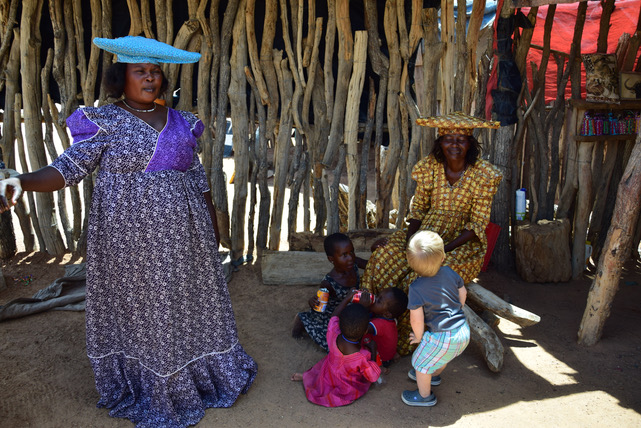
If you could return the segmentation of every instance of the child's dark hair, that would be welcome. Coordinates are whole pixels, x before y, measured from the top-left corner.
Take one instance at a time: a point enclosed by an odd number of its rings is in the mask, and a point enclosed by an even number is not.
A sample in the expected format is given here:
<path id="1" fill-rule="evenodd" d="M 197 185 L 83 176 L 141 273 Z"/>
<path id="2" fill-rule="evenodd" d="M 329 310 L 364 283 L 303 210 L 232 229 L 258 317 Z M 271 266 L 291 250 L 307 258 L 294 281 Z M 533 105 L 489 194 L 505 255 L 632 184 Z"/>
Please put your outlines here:
<path id="1" fill-rule="evenodd" d="M 339 326 L 342 334 L 349 340 L 356 341 L 360 340 L 364 335 L 366 333 L 370 318 L 368 309 L 359 304 L 349 304 L 339 315 Z"/>
<path id="2" fill-rule="evenodd" d="M 351 242 L 350 238 L 346 235 L 341 233 L 334 233 L 334 234 L 327 236 L 324 241 L 324 249 L 328 257 L 334 256 L 335 248 L 336 244 L 341 243 Z"/>
<path id="3" fill-rule="evenodd" d="M 114 98 L 120 98 L 124 92 L 126 76 L 127 64 L 118 62 L 113 64 L 105 71 L 102 82 L 105 91 L 108 96 Z M 163 72 L 163 79 L 161 85 L 159 96 L 164 94 L 168 87 L 169 82 Z"/>
<path id="4" fill-rule="evenodd" d="M 399 288 L 395 287 L 390 287 L 390 291 L 392 295 L 392 299 L 388 301 L 387 309 L 391 314 L 394 319 L 399 318 L 407 310 L 408 300 L 408 296 L 404 291 Z"/>

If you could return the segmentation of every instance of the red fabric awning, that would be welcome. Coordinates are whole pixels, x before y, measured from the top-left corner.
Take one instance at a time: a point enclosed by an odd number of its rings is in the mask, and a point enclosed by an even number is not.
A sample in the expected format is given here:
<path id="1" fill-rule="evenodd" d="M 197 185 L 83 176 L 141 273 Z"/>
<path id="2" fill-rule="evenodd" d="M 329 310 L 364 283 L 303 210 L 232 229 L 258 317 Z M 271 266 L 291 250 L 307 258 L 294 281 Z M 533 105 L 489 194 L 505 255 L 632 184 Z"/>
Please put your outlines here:
<path id="1" fill-rule="evenodd" d="M 641 4 L 641 0 L 616 0 L 614 12 L 611 16 L 607 53 L 615 53 L 619 39 L 623 33 L 635 34 Z M 560 4 L 556 6 L 550 44 L 551 49 L 569 54 L 573 37 L 578 3 L 571 4 Z M 600 1 L 589 1 L 587 9 L 584 29 L 581 42 L 581 54 L 596 53 L 602 9 Z M 549 59 L 546 77 L 546 103 L 556 99 L 557 87 L 557 67 L 553 56 Z M 538 10 L 535 28 L 531 43 L 543 47 L 544 25 L 549 6 L 541 6 Z M 532 72 L 531 63 L 541 64 L 542 50 L 531 48 L 528 54 L 527 66 L 528 84 L 532 89 Z M 582 98 L 585 99 L 585 71 L 582 63 Z M 570 98 L 570 82 L 566 89 L 566 98 Z M 522 12 L 527 15 L 530 9 L 523 7 Z"/>

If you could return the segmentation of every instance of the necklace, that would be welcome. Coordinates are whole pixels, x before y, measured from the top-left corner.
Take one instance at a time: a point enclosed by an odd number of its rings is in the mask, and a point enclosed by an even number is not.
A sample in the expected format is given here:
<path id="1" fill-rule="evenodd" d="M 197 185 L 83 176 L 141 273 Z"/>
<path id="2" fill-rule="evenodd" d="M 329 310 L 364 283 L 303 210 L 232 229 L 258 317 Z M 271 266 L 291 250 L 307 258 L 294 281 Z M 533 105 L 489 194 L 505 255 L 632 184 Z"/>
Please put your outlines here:
<path id="1" fill-rule="evenodd" d="M 157 105 L 154 101 L 153 106 L 153 107 L 149 109 L 138 109 L 131 106 L 127 103 L 125 98 L 124 97 L 122 101 L 125 105 L 125 106 L 134 111 L 141 113 L 147 113 L 155 111 Z"/>
<path id="2" fill-rule="evenodd" d="M 341 333 L 342 338 L 347 342 L 354 344 L 356 344 L 360 343 L 360 339 L 359 341 L 353 341 L 348 339 L 342 334 Z"/>
<path id="3" fill-rule="evenodd" d="M 448 185 L 451 187 L 455 185 L 465 176 L 467 170 L 467 166 L 466 164 L 461 172 L 455 173 L 457 175 L 452 178 L 455 178 L 454 184 L 450 182 L 447 172 L 447 167 L 445 173 L 445 174 Z"/>

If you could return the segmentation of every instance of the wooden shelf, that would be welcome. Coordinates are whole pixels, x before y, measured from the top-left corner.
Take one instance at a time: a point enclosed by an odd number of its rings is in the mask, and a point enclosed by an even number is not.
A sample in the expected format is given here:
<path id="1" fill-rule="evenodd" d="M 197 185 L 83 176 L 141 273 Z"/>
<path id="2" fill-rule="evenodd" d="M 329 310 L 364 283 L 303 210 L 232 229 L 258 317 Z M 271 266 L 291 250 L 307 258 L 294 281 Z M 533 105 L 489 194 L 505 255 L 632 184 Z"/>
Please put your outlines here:
<path id="1" fill-rule="evenodd" d="M 625 135 L 593 135 L 589 136 L 581 135 L 575 135 L 575 141 L 580 142 L 585 142 L 608 141 L 615 141 L 636 140 L 636 134 L 627 134 Z"/>
<path id="2" fill-rule="evenodd" d="M 570 105 L 575 108 L 581 110 L 610 110 L 614 111 L 621 110 L 641 110 L 641 100 L 622 100 L 619 104 L 609 103 L 602 103 L 585 101 L 585 100 L 570 99 Z"/>

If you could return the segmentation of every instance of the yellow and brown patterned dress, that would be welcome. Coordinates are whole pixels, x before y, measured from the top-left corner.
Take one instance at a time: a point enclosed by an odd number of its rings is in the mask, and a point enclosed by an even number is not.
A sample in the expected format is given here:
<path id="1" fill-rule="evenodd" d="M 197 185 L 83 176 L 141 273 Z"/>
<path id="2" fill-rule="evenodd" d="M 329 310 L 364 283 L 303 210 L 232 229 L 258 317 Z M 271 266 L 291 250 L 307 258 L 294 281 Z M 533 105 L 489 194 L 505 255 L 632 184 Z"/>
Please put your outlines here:
<path id="1" fill-rule="evenodd" d="M 478 159 L 474 166 L 469 166 L 462 177 L 453 185 L 448 182 L 443 164 L 436 161 L 432 154 L 417 163 L 413 168 L 412 177 L 417 183 L 414 199 L 407 220 L 415 219 L 421 221 L 420 230 L 430 230 L 439 234 L 446 244 L 459 236 L 463 230 L 475 231 L 476 237 L 446 254 L 444 263 L 460 275 L 465 283 L 469 283 L 477 276 L 481 269 L 487 245 L 485 230 L 489 221 L 492 201 L 502 177 L 498 169 L 488 162 Z M 408 292 L 409 286 L 417 276 L 408 265 L 406 257 L 406 227 L 391 235 L 387 245 L 376 250 L 368 261 L 362 281 L 362 287 L 376 293 L 388 287 L 398 287 Z M 398 350 L 401 355 L 407 355 L 411 349 L 408 338 L 411 331 L 408 311 L 398 322 L 399 341 Z"/>

